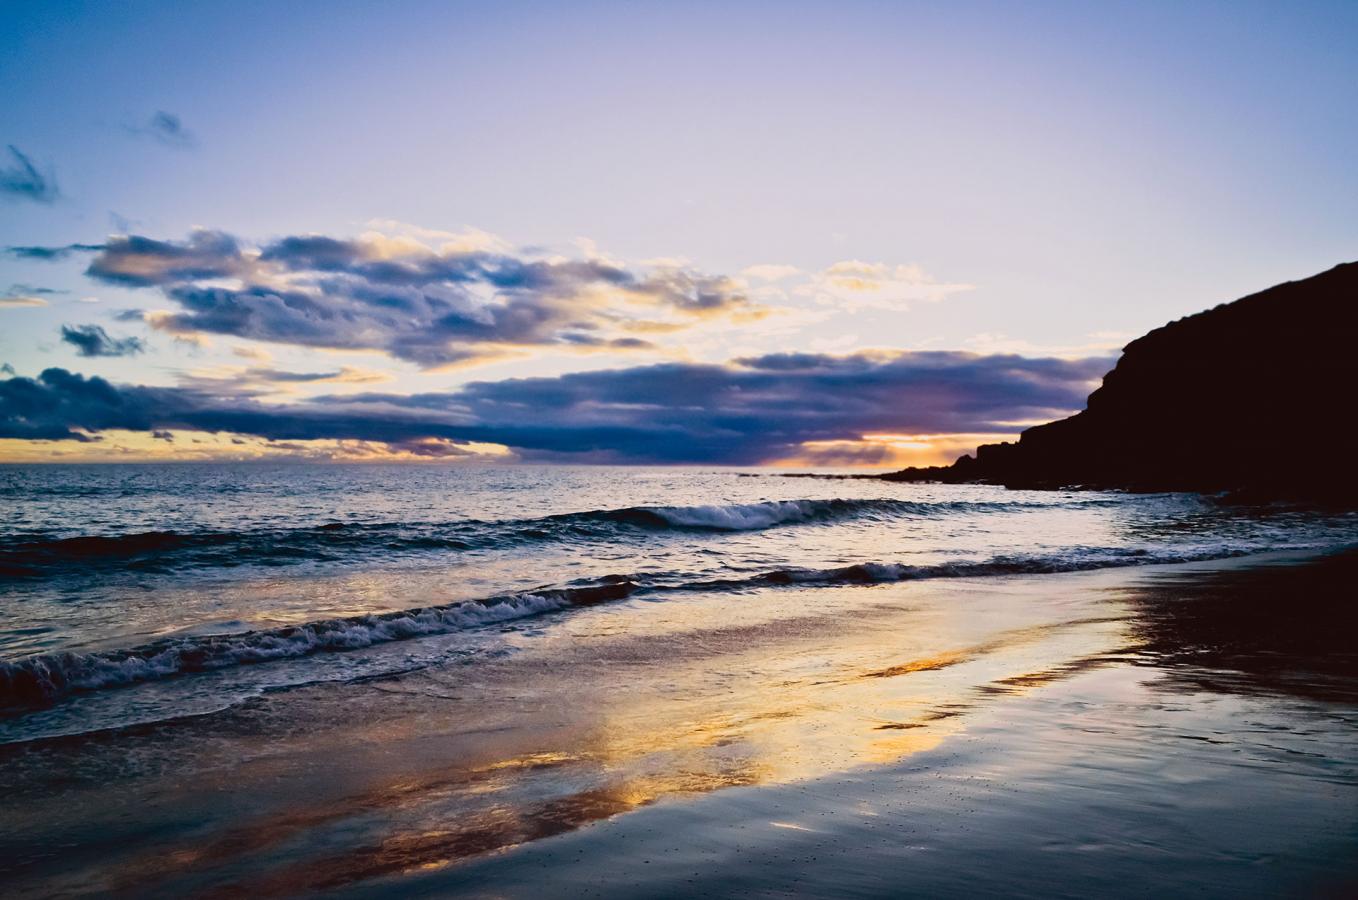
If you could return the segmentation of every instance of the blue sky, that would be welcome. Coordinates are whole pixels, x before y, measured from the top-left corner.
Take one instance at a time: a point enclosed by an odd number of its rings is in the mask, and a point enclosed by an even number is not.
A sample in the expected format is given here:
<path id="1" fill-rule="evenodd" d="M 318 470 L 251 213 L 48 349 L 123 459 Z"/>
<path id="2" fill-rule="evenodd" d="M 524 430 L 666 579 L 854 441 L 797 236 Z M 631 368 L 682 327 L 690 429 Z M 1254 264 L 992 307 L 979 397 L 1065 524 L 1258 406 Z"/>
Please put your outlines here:
<path id="1" fill-rule="evenodd" d="M 56 191 L 46 198 L 11 190 L 0 196 L 0 246 L 101 245 L 124 234 L 180 246 L 199 228 L 231 236 L 250 256 L 291 235 L 364 241 L 350 263 L 384 254 L 494 253 L 494 271 L 457 303 L 499 305 L 506 264 L 598 261 L 626 274 L 514 295 L 525 310 L 553 309 L 552 327 L 495 333 L 492 351 L 418 357 L 392 350 L 447 311 L 424 309 L 408 328 L 341 336 L 294 341 L 291 319 L 264 328 L 185 308 L 185 290 L 223 287 L 203 279 L 133 285 L 83 274 L 100 250 L 53 261 L 0 257 L 0 359 L 26 378 L 53 366 L 123 385 L 197 390 L 197 402 L 307 403 L 379 388 L 390 397 L 465 392 L 471 384 L 681 364 L 749 374 L 737 361 L 791 353 L 822 355 L 819 372 L 856 353 L 866 373 L 892 353 L 939 351 L 1103 360 L 1127 339 L 1179 316 L 1358 256 L 1358 6 L 1352 3 L 920 4 L 75 4 L 7 2 L 0 51 L 0 147 L 13 146 Z M 848 449 L 819 460 L 894 463 L 909 453 L 862 448 L 863 429 L 962 435 L 958 417 L 902 416 L 898 426 L 876 420 L 789 436 L 783 449 L 754 441 L 764 459 L 799 458 L 800 442 Z M 678 273 L 739 299 L 701 312 L 649 299 Z M 961 417 L 982 434 L 1000 434 L 1060 406 L 1078 385 L 1014 416 Z M 8 456 L 106 452 L 122 440 L 15 443 L 11 427 Z M 292 267 L 249 276 L 326 295 L 321 270 Z M 937 407 L 938 384 L 928 396 L 902 381 L 901 409 Z M 630 460 L 624 436 L 613 453 L 580 446 L 581 458 Z M 621 279 L 633 290 L 625 316 L 605 294 Z M 493 424 L 478 419 L 466 438 L 499 445 Z M 110 355 L 88 356 L 90 327 L 102 328 Z M 1009 381 L 967 384 L 1002 403 Z M 420 284 L 449 302 L 461 282 Z M 960 436 L 938 444 L 944 454 L 975 440 Z M 663 420 L 668 398 L 644 397 Z M 22 175 L 22 160 L 10 154 L 0 165 Z M 643 338 L 636 319 L 665 324 Z"/>

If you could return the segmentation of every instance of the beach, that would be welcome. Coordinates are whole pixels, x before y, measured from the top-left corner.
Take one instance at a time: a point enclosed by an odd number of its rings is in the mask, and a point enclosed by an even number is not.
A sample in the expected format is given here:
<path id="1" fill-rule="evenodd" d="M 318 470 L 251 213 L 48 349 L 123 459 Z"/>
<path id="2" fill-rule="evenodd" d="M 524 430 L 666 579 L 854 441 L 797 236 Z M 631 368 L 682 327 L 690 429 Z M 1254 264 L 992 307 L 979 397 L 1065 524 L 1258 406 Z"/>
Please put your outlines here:
<path id="1" fill-rule="evenodd" d="M 1358 556 L 1277 554 L 1184 564 L 835 587 L 783 587 L 588 606 L 550 622 L 524 621 L 489 658 L 461 659 L 368 680 L 291 687 L 206 715 L 0 746 L 0 876 L 9 895 L 280 896 L 342 891 L 361 896 L 837 896 L 1019 894 L 1038 896 L 1189 894 L 1204 896 L 1344 895 L 1358 886 L 1358 677 L 1351 592 Z"/>
<path id="2" fill-rule="evenodd" d="M 5 2 L 0 46 L 0 544 L 0 900 L 771 898 L 1358 898 L 1358 260 L 1358 31 L 1358 2 L 836 3 L 62 3 Z"/>

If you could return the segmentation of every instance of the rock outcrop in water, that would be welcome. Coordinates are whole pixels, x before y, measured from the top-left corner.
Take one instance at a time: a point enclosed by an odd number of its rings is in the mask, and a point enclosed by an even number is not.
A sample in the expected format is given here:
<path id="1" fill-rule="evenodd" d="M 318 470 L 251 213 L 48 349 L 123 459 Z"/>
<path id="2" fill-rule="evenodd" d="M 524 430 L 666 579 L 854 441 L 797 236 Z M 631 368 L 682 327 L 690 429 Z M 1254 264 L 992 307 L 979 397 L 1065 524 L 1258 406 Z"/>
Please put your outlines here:
<path id="1" fill-rule="evenodd" d="M 1358 263 L 1348 263 L 1307 279 L 1284 284 L 1163 326 L 1129 344 L 1080 414 L 1023 431 L 1018 442 L 986 445 L 948 467 L 913 468 L 882 476 L 888 480 L 998 483 L 1014 488 L 1098 487 L 1137 490 L 1229 491 L 1261 499 L 1293 498 L 1358 504 Z"/>

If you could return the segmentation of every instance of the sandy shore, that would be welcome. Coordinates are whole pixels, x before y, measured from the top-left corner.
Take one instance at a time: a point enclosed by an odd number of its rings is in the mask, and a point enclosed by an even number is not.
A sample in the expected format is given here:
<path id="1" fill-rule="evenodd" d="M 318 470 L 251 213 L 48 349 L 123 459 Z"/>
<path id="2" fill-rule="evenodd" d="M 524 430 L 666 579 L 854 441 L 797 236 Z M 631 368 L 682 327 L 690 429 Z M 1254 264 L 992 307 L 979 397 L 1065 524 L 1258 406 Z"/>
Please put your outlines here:
<path id="1" fill-rule="evenodd" d="M 362 895 L 587 896 L 747 895 L 882 896 L 1184 894 L 1212 896 L 1350 894 L 1358 887 L 1358 678 L 1352 594 L 1358 557 L 1304 563 L 1279 557 L 1050 576 L 945 580 L 841 589 L 778 589 L 601 606 L 519 626 L 495 651 L 379 682 L 293 688 L 208 717 L 0 749 L 0 885 L 8 896 L 78 894 L 266 896 L 345 891 Z"/>

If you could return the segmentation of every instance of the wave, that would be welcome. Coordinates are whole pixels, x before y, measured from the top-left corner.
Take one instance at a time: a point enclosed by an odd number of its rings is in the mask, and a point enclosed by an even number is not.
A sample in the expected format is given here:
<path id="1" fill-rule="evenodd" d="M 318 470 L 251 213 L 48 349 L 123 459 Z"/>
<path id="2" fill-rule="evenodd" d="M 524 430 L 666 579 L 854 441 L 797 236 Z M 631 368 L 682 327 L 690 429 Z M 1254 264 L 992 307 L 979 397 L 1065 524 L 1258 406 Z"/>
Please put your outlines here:
<path id="1" fill-rule="evenodd" d="M 667 590 L 737 590 L 796 585 L 805 586 L 840 586 L 886 583 L 935 578 L 969 578 L 1012 575 L 1054 574 L 1143 565 L 1181 563 L 1234 558 L 1259 552 L 1259 548 L 1213 547 L 1189 552 L 1157 552 L 1141 549 L 1077 550 L 1050 556 L 1000 556 L 982 561 L 971 560 L 925 565 L 879 562 L 866 562 L 831 568 L 788 567 L 731 579 L 709 579 L 668 586 Z"/>
<path id="2" fill-rule="evenodd" d="M 250 563 L 273 564 L 310 558 L 331 559 L 344 544 L 369 543 L 373 541 L 354 541 L 356 534 L 340 535 L 339 530 L 354 527 L 336 524 L 304 528 L 239 532 L 211 531 L 156 531 L 109 535 L 51 536 L 44 534 L 19 534 L 0 541 L 0 578 L 21 579 L 61 573 L 74 569 L 77 573 L 112 568 L 126 568 L 138 571 L 159 571 L 178 564 L 232 566 Z"/>
<path id="3" fill-rule="evenodd" d="M 956 510 L 956 504 L 932 504 L 892 499 L 836 499 L 771 500 L 741 504 L 680 506 L 646 506 L 572 514 L 584 518 L 596 518 L 627 523 L 650 528 L 668 528 L 707 531 L 736 531 L 761 530 L 778 525 L 849 518 L 875 514 L 887 516 L 916 515 L 934 515 Z"/>
<path id="4" fill-rule="evenodd" d="M 594 585 L 543 590 L 484 600 L 319 621 L 307 624 L 233 634 L 167 639 L 137 648 L 86 653 L 70 652 L 49 653 L 0 664 L 0 710 L 17 711 L 47 706 L 72 693 L 119 687 L 176 675 L 304 657 L 317 653 L 355 650 L 391 642 L 453 632 L 621 598 L 634 590 L 636 585 L 624 579 L 608 579 Z"/>
<path id="5" fill-rule="evenodd" d="M 58 536 L 41 533 L 17 534 L 0 539 L 0 578 L 19 579 L 114 568 L 153 572 L 184 566 L 233 567 L 249 564 L 278 565 L 307 561 L 331 561 L 365 553 L 404 554 L 463 550 L 547 541 L 611 539 L 631 533 L 673 530 L 719 532 L 760 530 L 779 526 L 860 518 L 879 519 L 971 512 L 1003 512 L 1049 504 L 988 502 L 928 503 L 887 498 L 867 499 L 838 498 L 765 501 L 739 504 L 680 506 L 640 506 L 568 513 L 536 518 L 485 521 L 471 519 L 442 523 L 330 523 L 285 529 L 259 529 L 244 531 L 159 531 L 106 535 Z"/>
<path id="6" fill-rule="evenodd" d="M 606 576 L 597 580 L 488 599 L 327 620 L 295 626 L 233 634 L 171 638 L 136 648 L 85 653 L 57 651 L 0 664 L 0 711 L 11 715 L 51 705 L 69 695 L 229 667 L 300 658 L 319 653 L 348 651 L 396 641 L 443 634 L 646 594 L 697 591 L 738 591 L 789 586 L 843 586 L 897 582 L 920 579 L 1058 573 L 1158 563 L 1186 562 L 1242 556 L 1258 550 L 1221 546 L 1186 552 L 1084 548 L 1050 556 L 1000 556 L 989 559 L 921 565 L 872 561 L 834 568 L 782 568 L 734 578 L 685 578 L 681 576 Z"/>

